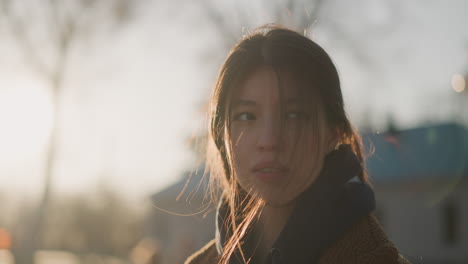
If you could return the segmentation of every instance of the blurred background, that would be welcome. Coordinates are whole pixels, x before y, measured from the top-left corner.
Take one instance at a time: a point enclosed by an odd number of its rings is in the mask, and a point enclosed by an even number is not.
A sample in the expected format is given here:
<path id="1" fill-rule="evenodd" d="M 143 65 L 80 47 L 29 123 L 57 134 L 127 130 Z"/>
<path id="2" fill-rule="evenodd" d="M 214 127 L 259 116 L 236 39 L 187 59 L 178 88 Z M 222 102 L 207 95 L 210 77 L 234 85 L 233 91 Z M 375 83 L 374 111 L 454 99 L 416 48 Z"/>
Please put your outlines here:
<path id="1" fill-rule="evenodd" d="M 468 263 L 468 88 L 466 84 L 468 73 L 468 1 L 298 0 L 231 0 L 0 0 L 0 263 L 39 264 L 48 263 L 179 263 L 214 236 L 214 210 L 205 197 L 206 179 L 202 179 L 204 158 L 201 152 L 206 124 L 206 102 L 218 70 L 235 41 L 258 25 L 275 22 L 288 26 L 315 40 L 329 52 L 339 71 L 348 114 L 363 136 L 367 149 L 373 152 L 368 161 L 370 175 L 375 185 L 379 218 L 388 234 L 406 257 L 415 263 Z"/>

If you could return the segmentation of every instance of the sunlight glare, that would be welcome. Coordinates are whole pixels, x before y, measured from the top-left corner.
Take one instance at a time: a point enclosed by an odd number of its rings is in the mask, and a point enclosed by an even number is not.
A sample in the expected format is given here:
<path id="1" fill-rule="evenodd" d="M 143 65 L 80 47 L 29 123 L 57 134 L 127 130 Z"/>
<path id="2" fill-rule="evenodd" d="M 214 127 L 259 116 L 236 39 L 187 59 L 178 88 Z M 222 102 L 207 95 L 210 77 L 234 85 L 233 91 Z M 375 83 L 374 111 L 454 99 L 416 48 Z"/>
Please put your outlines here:
<path id="1" fill-rule="evenodd" d="M 38 88 L 15 87 L 0 89 L 0 124 L 1 128 L 0 133 L 0 159 L 1 163 L 21 160 L 26 156 L 43 151 L 43 147 L 49 134 L 52 122 L 52 107 L 50 99 L 46 92 Z"/>

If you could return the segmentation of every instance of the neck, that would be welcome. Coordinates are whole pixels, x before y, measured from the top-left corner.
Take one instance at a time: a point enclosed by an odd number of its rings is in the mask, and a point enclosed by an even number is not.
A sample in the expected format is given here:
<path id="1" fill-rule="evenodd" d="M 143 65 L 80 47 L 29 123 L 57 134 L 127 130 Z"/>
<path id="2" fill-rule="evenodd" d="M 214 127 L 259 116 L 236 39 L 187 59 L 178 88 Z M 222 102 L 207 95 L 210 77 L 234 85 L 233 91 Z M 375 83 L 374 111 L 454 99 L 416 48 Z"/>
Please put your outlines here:
<path id="1" fill-rule="evenodd" d="M 263 263 L 271 249 L 274 243 L 277 239 L 287 222 L 290 215 L 291 214 L 295 204 L 291 202 L 290 204 L 278 206 L 266 205 L 263 208 L 258 222 L 255 228 L 258 235 L 256 239 L 258 245 L 254 255 L 257 260 L 255 263 Z"/>

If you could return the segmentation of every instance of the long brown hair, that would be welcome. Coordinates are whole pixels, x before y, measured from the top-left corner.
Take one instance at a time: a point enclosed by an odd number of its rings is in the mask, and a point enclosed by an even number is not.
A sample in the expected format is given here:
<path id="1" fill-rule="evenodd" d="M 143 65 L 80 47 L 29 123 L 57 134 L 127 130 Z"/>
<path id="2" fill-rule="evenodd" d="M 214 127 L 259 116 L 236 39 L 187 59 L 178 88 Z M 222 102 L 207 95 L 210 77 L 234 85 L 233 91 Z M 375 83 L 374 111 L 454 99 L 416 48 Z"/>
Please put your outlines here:
<path id="1" fill-rule="evenodd" d="M 271 67 L 277 74 L 278 78 L 289 75 L 301 82 L 303 95 L 321 108 L 314 108 L 318 115 L 322 116 L 326 123 L 337 135 L 337 144 L 350 144 L 361 165 L 365 169 L 361 138 L 350 124 L 346 115 L 337 71 L 328 54 L 318 45 L 310 39 L 294 31 L 275 25 L 266 25 L 255 30 L 250 34 L 245 36 L 233 47 L 221 68 L 213 90 L 211 101 L 207 158 L 207 168 L 211 176 L 211 185 L 215 191 L 215 197 L 220 197 L 218 190 L 222 190 L 223 200 L 230 209 L 230 215 L 222 225 L 229 230 L 229 237 L 224 245 L 220 263 L 227 264 L 232 254 L 237 251 L 243 256 L 241 246 L 243 238 L 258 214 L 263 204 L 261 200 L 257 200 L 247 194 L 240 187 L 235 178 L 233 167 L 232 154 L 229 147 L 230 109 L 230 95 L 256 70 L 262 67 Z M 366 173 L 363 169 L 359 176 L 360 180 L 364 182 L 368 181 Z"/>

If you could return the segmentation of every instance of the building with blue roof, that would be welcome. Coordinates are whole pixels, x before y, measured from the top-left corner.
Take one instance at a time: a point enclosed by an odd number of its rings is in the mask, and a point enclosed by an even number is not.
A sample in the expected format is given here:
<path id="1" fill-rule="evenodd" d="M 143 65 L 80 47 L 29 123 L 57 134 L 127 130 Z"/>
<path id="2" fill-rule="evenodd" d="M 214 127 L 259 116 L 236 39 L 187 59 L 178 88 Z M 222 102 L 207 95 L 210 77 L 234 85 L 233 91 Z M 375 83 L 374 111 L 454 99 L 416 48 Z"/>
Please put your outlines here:
<path id="1" fill-rule="evenodd" d="M 369 157 L 367 161 L 367 167 L 369 174 L 376 183 L 403 183 L 417 181 L 444 180 L 448 178 L 455 178 L 468 177 L 468 130 L 459 124 L 449 123 L 400 131 L 392 131 L 382 134 L 376 134 L 364 135 L 363 138 L 367 149 L 375 149 L 374 154 Z"/>
<path id="2" fill-rule="evenodd" d="M 377 202 L 377 209 L 376 213 L 390 238 L 399 247 L 400 251 L 414 263 L 468 263 L 468 129 L 460 124 L 446 123 L 399 131 L 395 130 L 380 134 L 367 134 L 362 136 L 366 149 L 373 152 L 367 159 L 367 169 L 375 190 Z"/>

